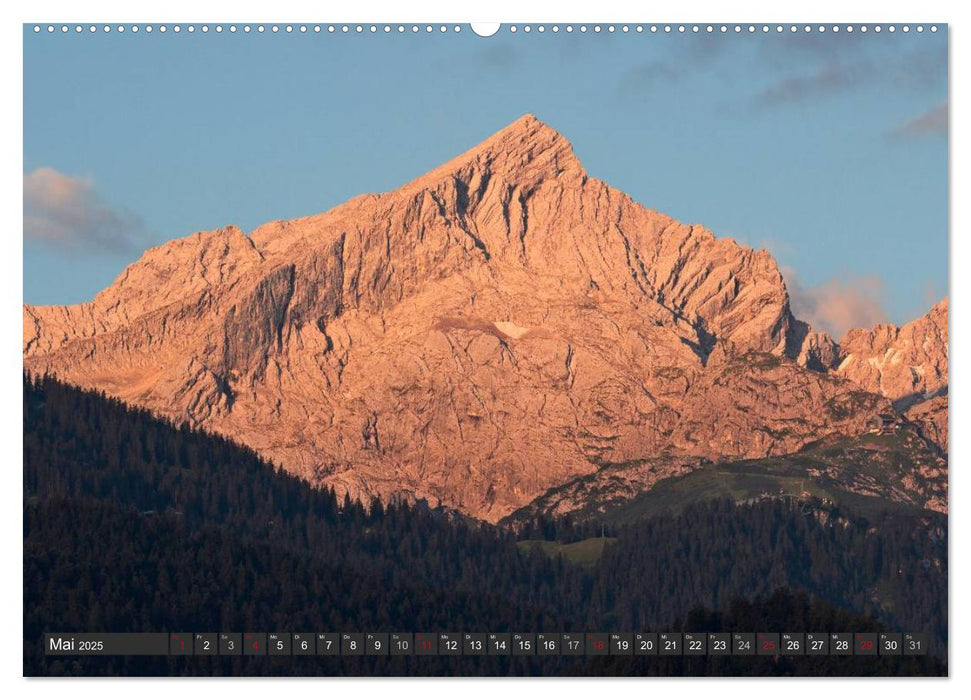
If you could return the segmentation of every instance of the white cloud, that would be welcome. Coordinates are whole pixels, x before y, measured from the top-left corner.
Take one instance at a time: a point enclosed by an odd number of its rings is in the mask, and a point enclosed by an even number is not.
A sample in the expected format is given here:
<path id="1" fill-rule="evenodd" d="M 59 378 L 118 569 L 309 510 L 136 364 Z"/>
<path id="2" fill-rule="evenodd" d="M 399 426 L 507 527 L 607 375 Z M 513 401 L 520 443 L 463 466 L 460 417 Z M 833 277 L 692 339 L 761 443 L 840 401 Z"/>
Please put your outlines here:
<path id="1" fill-rule="evenodd" d="M 815 286 L 803 286 L 792 268 L 784 268 L 783 273 L 790 296 L 792 311 L 796 317 L 809 323 L 816 330 L 826 331 L 838 341 L 850 328 L 869 328 L 879 323 L 887 323 L 887 315 L 884 308 L 885 292 L 883 281 L 877 276 L 849 276 L 831 280 Z"/>
<path id="2" fill-rule="evenodd" d="M 24 176 L 24 241 L 36 241 L 64 254 L 86 254 L 125 253 L 137 249 L 136 241 L 142 231 L 141 221 L 130 213 L 113 209 L 102 200 L 90 178 L 68 176 L 48 167 L 41 167 Z"/>

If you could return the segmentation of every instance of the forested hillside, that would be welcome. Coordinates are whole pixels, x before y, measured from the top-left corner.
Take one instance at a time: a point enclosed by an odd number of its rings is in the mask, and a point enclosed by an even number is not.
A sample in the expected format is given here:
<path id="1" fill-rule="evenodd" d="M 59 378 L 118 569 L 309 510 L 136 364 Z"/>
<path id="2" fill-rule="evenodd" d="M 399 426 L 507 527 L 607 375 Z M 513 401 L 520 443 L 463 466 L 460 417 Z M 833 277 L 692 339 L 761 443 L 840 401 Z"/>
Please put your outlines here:
<path id="1" fill-rule="evenodd" d="M 646 519 L 609 532 L 613 538 L 595 565 L 582 566 L 515 542 L 528 536 L 568 541 L 594 534 L 563 521 L 536 522 L 519 532 L 478 523 L 423 505 L 362 506 L 275 470 L 250 451 L 221 438 L 169 424 L 108 398 L 45 379 L 24 378 L 24 673 L 29 674 L 365 674 L 800 674 L 938 674 L 946 672 L 947 566 L 946 519 L 940 516 L 861 518 L 851 513 L 799 509 L 785 500 L 740 506 L 724 501 L 694 506 L 677 516 Z M 739 631 L 864 631 L 882 629 L 929 632 L 933 657 L 922 659 L 704 659 L 338 658 L 288 659 L 46 658 L 41 653 L 40 637 L 50 631 Z"/>

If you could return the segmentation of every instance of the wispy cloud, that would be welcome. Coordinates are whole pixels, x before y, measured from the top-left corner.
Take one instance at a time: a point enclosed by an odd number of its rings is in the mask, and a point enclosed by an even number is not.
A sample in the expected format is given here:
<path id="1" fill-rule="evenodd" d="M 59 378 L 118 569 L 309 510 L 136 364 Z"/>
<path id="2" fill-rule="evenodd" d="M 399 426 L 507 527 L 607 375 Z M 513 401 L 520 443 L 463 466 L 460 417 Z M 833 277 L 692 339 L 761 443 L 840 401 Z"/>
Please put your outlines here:
<path id="1" fill-rule="evenodd" d="M 486 68 L 503 71 L 507 71 L 516 67 L 520 62 L 520 52 L 514 45 L 508 42 L 497 41 L 488 45 L 479 51 L 478 58 L 481 65 Z"/>
<path id="2" fill-rule="evenodd" d="M 667 61 L 656 60 L 643 63 L 628 70 L 621 79 L 619 89 L 623 94 L 632 91 L 642 91 L 651 89 L 660 83 L 676 79 L 681 73 Z"/>
<path id="3" fill-rule="evenodd" d="M 670 82 L 688 77 L 692 74 L 707 70 L 714 64 L 726 45 L 725 40 L 719 35 L 693 37 L 697 40 L 687 42 L 680 48 L 661 58 L 649 60 L 634 66 L 621 76 L 618 86 L 619 91 L 625 95 L 642 92 L 649 90 L 661 83 Z"/>
<path id="4" fill-rule="evenodd" d="M 769 107 L 791 103 L 814 100 L 834 94 L 853 89 L 867 81 L 873 74 L 872 66 L 867 62 L 856 62 L 852 63 L 828 63 L 819 67 L 812 73 L 786 77 L 765 88 L 754 97 L 753 104 L 757 107 Z"/>
<path id="5" fill-rule="evenodd" d="M 831 61 L 837 58 L 845 60 L 865 49 L 867 35 L 811 31 L 807 32 L 789 33 L 778 36 L 770 36 L 758 43 L 758 56 L 761 62 L 779 68 L 790 66 L 804 66 L 807 61 L 823 60 Z"/>
<path id="6" fill-rule="evenodd" d="M 919 139 L 928 136 L 946 136 L 948 128 L 948 101 L 946 100 L 933 108 L 899 125 L 888 134 L 888 138 L 893 141 L 907 141 Z"/>
<path id="7" fill-rule="evenodd" d="M 887 70 L 889 79 L 897 86 L 911 90 L 922 91 L 940 86 L 946 80 L 948 60 L 946 46 L 940 46 L 924 50 L 912 52 L 898 56 L 892 61 L 887 62 Z"/>
<path id="8" fill-rule="evenodd" d="M 789 46 L 797 51 L 789 51 L 786 58 L 801 57 L 799 63 L 787 62 L 778 51 L 762 55 L 763 62 L 777 69 L 778 78 L 751 98 L 751 105 L 759 110 L 792 103 L 812 101 L 847 92 L 888 85 L 898 89 L 921 92 L 937 89 L 946 78 L 947 54 L 939 48 L 878 56 L 860 56 L 857 50 L 861 44 L 821 36 L 816 38 L 802 37 Z"/>
<path id="9" fill-rule="evenodd" d="M 883 281 L 875 275 L 861 276 L 850 276 L 831 280 L 816 286 L 803 286 L 792 268 L 784 268 L 783 273 L 795 316 L 810 323 L 814 329 L 826 331 L 839 340 L 850 328 L 868 328 L 887 321 L 885 306 L 886 293 Z"/>
<path id="10" fill-rule="evenodd" d="M 24 216 L 24 240 L 42 243 L 63 254 L 113 254 L 130 252 L 137 248 L 136 242 L 143 230 L 141 222 L 134 214 L 112 208 L 103 201 L 90 178 L 69 176 L 49 167 L 41 167 L 23 176 Z"/>

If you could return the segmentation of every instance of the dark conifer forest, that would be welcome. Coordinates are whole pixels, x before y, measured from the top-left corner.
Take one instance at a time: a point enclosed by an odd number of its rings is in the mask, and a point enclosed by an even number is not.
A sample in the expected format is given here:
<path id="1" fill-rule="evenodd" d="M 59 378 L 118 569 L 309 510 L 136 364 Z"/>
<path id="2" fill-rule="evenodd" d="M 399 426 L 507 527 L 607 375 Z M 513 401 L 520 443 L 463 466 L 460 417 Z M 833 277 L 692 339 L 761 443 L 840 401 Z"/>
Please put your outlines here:
<path id="1" fill-rule="evenodd" d="M 514 529 L 483 524 L 421 504 L 362 504 L 311 487 L 226 439 L 166 422 L 97 393 L 83 391 L 48 378 L 24 376 L 24 440 L 24 674 L 33 675 L 942 675 L 947 673 L 947 516 L 887 514 L 866 519 L 852 512 L 805 507 L 782 499 L 739 505 L 727 499 L 694 505 L 680 513 L 604 530 L 597 524 L 545 519 Z M 923 657 L 50 657 L 43 654 L 44 632 L 411 632 L 878 631 L 927 632 L 931 654 Z M 599 561 L 585 565 L 522 543 L 523 539 L 571 542 L 608 535 Z"/>

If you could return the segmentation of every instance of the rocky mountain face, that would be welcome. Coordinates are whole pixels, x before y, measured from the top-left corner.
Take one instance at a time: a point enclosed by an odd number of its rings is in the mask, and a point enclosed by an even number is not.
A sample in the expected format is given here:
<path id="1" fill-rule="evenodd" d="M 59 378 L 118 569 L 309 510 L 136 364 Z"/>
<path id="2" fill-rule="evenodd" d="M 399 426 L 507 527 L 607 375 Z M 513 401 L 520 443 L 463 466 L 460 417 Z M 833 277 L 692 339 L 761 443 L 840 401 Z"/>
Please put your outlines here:
<path id="1" fill-rule="evenodd" d="M 898 407 L 905 409 L 945 393 L 948 385 L 948 302 L 946 298 L 932 308 L 926 315 L 899 328 L 893 325 L 878 325 L 872 329 L 853 329 L 839 342 L 839 357 L 835 373 L 853 381 L 865 389 L 891 398 Z"/>
<path id="2" fill-rule="evenodd" d="M 932 308 L 928 314 L 899 328 L 893 325 L 879 325 L 872 329 L 856 329 L 849 331 L 840 343 L 835 373 L 852 381 L 867 390 L 890 398 L 897 409 L 922 428 L 923 433 L 947 452 L 948 441 L 948 300 L 945 299 Z"/>
<path id="3" fill-rule="evenodd" d="M 90 302 L 71 307 L 24 307 L 24 367 L 111 394 L 164 416 L 231 436 L 311 482 L 359 497 L 423 499 L 493 522 L 557 486 L 612 465 L 651 463 L 658 479 L 715 460 L 753 458 L 792 453 L 825 436 L 862 434 L 879 417 L 944 399 L 944 414 L 921 418 L 946 438 L 947 306 L 905 327 L 851 332 L 839 345 L 793 317 L 784 281 L 772 257 L 648 209 L 585 172 L 565 138 L 528 115 L 450 162 L 388 194 L 360 196 L 323 214 L 264 225 L 248 235 L 233 226 L 189 236 L 148 251 Z"/>

